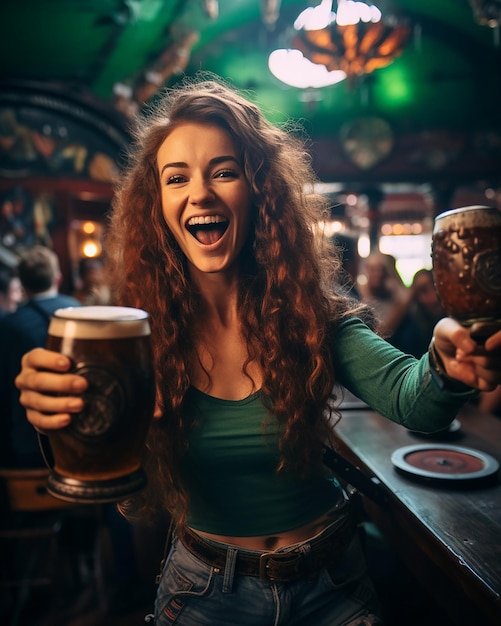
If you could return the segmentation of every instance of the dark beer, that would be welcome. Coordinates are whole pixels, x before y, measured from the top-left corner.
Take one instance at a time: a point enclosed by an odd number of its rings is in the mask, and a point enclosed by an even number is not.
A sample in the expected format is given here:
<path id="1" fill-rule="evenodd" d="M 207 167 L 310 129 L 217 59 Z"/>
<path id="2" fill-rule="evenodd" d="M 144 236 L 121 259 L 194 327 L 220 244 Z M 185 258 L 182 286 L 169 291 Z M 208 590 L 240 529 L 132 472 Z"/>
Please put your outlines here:
<path id="1" fill-rule="evenodd" d="M 141 462 L 146 435 L 153 414 L 155 394 L 154 374 L 148 314 L 140 309 L 106 306 L 88 306 L 58 310 L 52 317 L 48 332 L 47 348 L 62 353 L 71 358 L 74 364 L 72 371 L 87 378 L 89 386 L 83 396 L 85 404 L 81 412 L 73 415 L 72 423 L 68 427 L 50 432 L 49 439 L 54 459 L 54 466 L 49 479 L 49 490 L 54 496 L 73 501 L 103 502 L 120 500 L 145 486 L 145 478 Z"/>
<path id="2" fill-rule="evenodd" d="M 446 313 L 466 326 L 481 325 L 493 329 L 501 326 L 501 212 L 494 208 L 481 206 L 470 206 L 445 212 L 436 217 L 432 241 L 432 258 L 435 287 Z"/>

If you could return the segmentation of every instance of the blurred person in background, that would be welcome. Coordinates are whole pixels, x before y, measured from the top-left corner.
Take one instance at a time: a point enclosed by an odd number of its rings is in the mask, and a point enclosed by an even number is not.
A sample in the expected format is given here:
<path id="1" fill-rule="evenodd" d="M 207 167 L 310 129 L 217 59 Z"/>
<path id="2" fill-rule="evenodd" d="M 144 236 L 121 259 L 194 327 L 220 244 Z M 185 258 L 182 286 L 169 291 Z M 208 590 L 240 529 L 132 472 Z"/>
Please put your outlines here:
<path id="1" fill-rule="evenodd" d="M 110 291 L 105 279 L 104 265 L 101 258 L 96 257 L 94 258 L 83 258 L 79 261 L 78 286 L 73 295 L 82 305 L 108 305 L 110 301 Z"/>
<path id="2" fill-rule="evenodd" d="M 433 330 L 438 321 L 447 316 L 435 289 L 432 270 L 423 268 L 417 271 L 414 275 L 410 289 L 410 301 L 401 321 L 389 341 L 403 351 L 419 358 L 427 351 L 433 335 Z"/>
<path id="3" fill-rule="evenodd" d="M 376 318 L 376 332 L 390 341 L 397 328 L 402 321 L 408 309 L 411 296 L 411 292 L 404 284 L 396 268 L 396 261 L 393 256 L 375 251 L 368 256 L 363 265 L 362 272 L 366 280 L 359 283 L 360 299 L 372 309 Z"/>
<path id="4" fill-rule="evenodd" d="M 14 384 L 15 377 L 19 372 L 20 357 L 28 350 L 45 345 L 51 313 L 60 308 L 81 305 L 75 298 L 58 293 L 62 278 L 58 255 L 52 250 L 43 246 L 36 246 L 20 254 L 17 271 L 26 299 L 14 312 L 0 319 L 0 389 L 1 404 L 0 409 L 2 434 L 8 433 L 3 439 L 7 449 L 1 465 L 10 464 L 17 467 L 38 467 L 44 464 L 39 448 L 36 434 L 31 427 L 27 427 L 25 409 L 19 404 L 19 393 Z"/>
<path id="5" fill-rule="evenodd" d="M 23 292 L 21 283 L 15 271 L 9 268 L 0 268 L 0 318 L 4 317 L 9 314 L 15 312 L 23 297 Z"/>

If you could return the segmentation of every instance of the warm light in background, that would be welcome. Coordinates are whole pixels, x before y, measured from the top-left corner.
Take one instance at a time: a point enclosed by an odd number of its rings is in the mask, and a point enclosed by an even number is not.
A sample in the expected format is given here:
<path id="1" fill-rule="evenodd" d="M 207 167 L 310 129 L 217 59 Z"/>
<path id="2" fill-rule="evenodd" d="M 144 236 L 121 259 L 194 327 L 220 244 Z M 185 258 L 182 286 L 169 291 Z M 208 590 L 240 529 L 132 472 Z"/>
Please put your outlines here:
<path id="1" fill-rule="evenodd" d="M 321 221 L 317 222 L 316 227 L 313 229 L 316 234 L 320 236 L 320 235 L 326 238 L 329 238 L 333 236 L 337 233 L 344 232 L 345 228 L 345 224 L 343 222 L 335 220 L 328 220 L 326 221 Z"/>
<path id="2" fill-rule="evenodd" d="M 92 258 L 100 256 L 102 251 L 102 247 L 99 241 L 92 239 L 86 239 L 82 244 L 81 249 L 81 253 L 82 257 Z"/>
<path id="3" fill-rule="evenodd" d="M 359 256 L 362 258 L 367 258 L 370 253 L 370 239 L 368 234 L 361 234 L 358 240 L 358 247 L 357 245 Z"/>
<path id="4" fill-rule="evenodd" d="M 96 232 L 96 225 L 94 222 L 88 221 L 82 224 L 81 228 L 84 233 L 90 235 Z"/>
<path id="5" fill-rule="evenodd" d="M 103 224 L 97 221 L 87 220 L 72 220 L 68 236 L 68 241 L 73 273 L 77 277 L 79 261 L 83 258 L 92 258 L 101 257 L 103 250 L 103 245 L 102 241 L 103 235 Z"/>

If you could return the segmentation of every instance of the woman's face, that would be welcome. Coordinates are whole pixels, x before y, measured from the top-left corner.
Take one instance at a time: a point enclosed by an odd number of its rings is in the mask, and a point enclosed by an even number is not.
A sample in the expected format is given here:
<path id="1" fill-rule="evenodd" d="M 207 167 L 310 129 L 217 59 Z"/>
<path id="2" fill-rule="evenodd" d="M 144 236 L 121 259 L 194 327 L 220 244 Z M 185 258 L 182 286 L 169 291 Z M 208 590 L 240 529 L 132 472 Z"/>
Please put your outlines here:
<path id="1" fill-rule="evenodd" d="M 163 217 L 188 260 L 191 272 L 212 273 L 234 270 L 236 260 L 245 242 L 249 229 L 251 208 L 250 191 L 233 141 L 228 132 L 218 126 L 210 124 L 186 123 L 175 128 L 164 141 L 157 154 L 157 163 L 160 180 Z"/>

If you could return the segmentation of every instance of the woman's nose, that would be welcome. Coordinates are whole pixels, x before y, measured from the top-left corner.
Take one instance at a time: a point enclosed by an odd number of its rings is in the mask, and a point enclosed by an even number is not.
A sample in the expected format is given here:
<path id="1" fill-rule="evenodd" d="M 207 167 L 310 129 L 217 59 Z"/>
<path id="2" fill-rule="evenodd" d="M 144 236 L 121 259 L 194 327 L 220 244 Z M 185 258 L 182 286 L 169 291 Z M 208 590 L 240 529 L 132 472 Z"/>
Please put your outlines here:
<path id="1" fill-rule="evenodd" d="M 209 182 L 203 179 L 193 179 L 191 183 L 190 192 L 190 203 L 195 205 L 208 203 L 214 200 L 215 195 L 211 187 Z"/>

